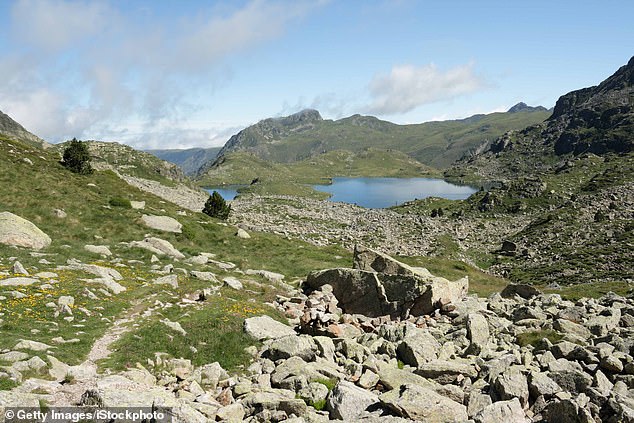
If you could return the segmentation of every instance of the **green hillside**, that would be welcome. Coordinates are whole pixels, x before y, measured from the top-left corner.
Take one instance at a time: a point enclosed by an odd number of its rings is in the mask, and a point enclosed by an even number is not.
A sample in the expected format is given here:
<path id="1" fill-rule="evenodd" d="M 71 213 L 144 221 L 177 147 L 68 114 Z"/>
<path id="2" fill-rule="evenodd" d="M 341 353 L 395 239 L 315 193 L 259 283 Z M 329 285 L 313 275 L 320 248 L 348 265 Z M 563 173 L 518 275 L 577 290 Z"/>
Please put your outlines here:
<path id="1" fill-rule="evenodd" d="M 438 168 L 445 168 L 458 159 L 475 151 L 484 144 L 490 142 L 507 131 L 521 128 L 544 121 L 551 114 L 542 108 L 527 108 L 512 112 L 477 115 L 461 120 L 444 121 L 407 125 L 399 125 L 368 116 L 355 115 L 335 121 L 322 119 L 317 111 L 308 110 L 283 118 L 267 119 L 245 129 L 231 138 L 219 153 L 219 157 L 234 152 L 249 152 L 265 160 L 282 163 L 287 163 L 304 160 L 322 153 L 335 150 L 361 151 L 370 147 L 386 150 L 390 149 L 402 152 L 426 165 Z M 198 174 L 203 175 L 213 163 L 209 163 L 201 168 Z"/>

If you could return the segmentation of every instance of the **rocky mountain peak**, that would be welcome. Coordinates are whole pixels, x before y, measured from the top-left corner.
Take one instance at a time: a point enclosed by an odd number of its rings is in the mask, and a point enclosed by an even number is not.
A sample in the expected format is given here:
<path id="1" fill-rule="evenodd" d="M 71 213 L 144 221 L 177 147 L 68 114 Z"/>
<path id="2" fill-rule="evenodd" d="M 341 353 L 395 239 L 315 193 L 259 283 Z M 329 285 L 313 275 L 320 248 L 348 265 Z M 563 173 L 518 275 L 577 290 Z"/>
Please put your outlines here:
<path id="1" fill-rule="evenodd" d="M 51 145 L 28 131 L 21 125 L 6 114 L 0 111 L 0 135 L 4 136 L 8 138 L 15 139 L 26 142 L 39 148 L 47 148 Z"/>
<path id="2" fill-rule="evenodd" d="M 541 106 L 529 106 L 525 103 L 524 102 L 520 102 L 508 109 L 508 113 L 526 112 L 539 111 L 544 111 L 548 110 L 545 107 Z"/>

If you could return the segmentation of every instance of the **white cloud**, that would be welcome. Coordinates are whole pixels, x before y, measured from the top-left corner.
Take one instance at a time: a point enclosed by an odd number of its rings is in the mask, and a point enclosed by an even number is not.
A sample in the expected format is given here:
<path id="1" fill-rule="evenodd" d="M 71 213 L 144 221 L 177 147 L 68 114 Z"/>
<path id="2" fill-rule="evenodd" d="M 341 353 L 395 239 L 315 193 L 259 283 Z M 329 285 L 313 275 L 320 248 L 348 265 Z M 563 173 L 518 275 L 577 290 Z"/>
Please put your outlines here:
<path id="1" fill-rule="evenodd" d="M 21 39 L 28 41 L 34 46 L 46 50 L 59 50 L 104 30 L 107 22 L 113 19 L 112 12 L 104 2 L 74 2 L 59 0 L 18 0 L 12 10 L 12 18 L 14 22 L 13 29 Z"/>
<path id="2" fill-rule="evenodd" d="M 394 66 L 389 74 L 375 76 L 368 86 L 371 100 L 367 110 L 371 113 L 383 115 L 401 114 L 413 110 L 419 106 L 435 102 L 449 100 L 453 98 L 480 90 L 486 85 L 483 79 L 474 73 L 472 64 L 462 65 L 443 72 L 433 64 L 418 67 L 411 65 Z"/>
<path id="3" fill-rule="evenodd" d="M 4 52 L 0 60 L 3 77 L 0 81 L 0 108 L 37 135 L 54 142 L 73 137 L 96 138 L 100 135 L 136 133 L 140 144 L 145 142 L 137 131 L 126 131 L 128 124 L 141 121 L 145 128 L 152 131 L 152 144 L 161 136 L 155 129 L 167 121 L 169 128 L 187 128 L 183 124 L 191 113 L 209 101 L 217 85 L 228 81 L 232 76 L 226 60 L 230 55 L 238 54 L 282 35 L 289 26 L 299 21 L 322 3 L 305 0 L 293 2 L 253 0 L 239 6 L 232 3 L 195 10 L 198 15 L 158 16 L 130 7 L 102 1 L 36 0 L 17 0 L 11 10 L 11 44 L 15 49 Z M 186 137 L 191 140 L 197 137 L 205 142 L 219 142 L 214 137 L 216 129 L 207 134 L 198 129 Z M 173 133 L 165 129 L 165 139 L 173 139 Z"/>

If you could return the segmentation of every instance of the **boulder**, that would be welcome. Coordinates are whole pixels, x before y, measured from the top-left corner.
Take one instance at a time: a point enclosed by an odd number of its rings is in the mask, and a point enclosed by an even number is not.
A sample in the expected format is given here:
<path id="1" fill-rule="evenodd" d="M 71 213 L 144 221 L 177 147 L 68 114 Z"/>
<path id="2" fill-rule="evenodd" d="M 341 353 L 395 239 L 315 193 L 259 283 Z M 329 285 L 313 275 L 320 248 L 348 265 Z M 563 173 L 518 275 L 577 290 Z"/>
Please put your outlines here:
<path id="1" fill-rule="evenodd" d="M 86 245 L 85 245 L 84 248 L 86 251 L 104 256 L 110 256 L 113 254 L 112 253 L 108 247 L 109 246 Z"/>
<path id="2" fill-rule="evenodd" d="M 521 371 L 519 366 L 514 366 L 497 376 L 493 384 L 494 389 L 496 393 L 501 400 L 507 400 L 515 398 L 519 399 L 522 406 L 528 405 L 529 391 L 527 379 Z"/>
<path id="3" fill-rule="evenodd" d="M 375 394 L 366 390 L 356 386 L 350 382 L 346 381 L 340 381 L 334 388 L 330 394 L 327 401 L 327 409 L 329 410 L 331 418 L 343 420 L 348 420 L 353 421 L 361 415 L 365 411 L 372 406 L 379 403 L 379 397 Z"/>
<path id="4" fill-rule="evenodd" d="M 170 274 L 170 275 L 163 276 L 156 279 L 152 282 L 156 285 L 168 285 L 175 289 L 179 287 L 178 280 L 178 276 L 174 274 Z"/>
<path id="5" fill-rule="evenodd" d="M 509 284 L 501 293 L 502 298 L 512 298 L 518 296 L 525 299 L 529 299 L 536 296 L 540 295 L 541 293 L 538 289 L 531 285 L 523 284 Z"/>
<path id="6" fill-rule="evenodd" d="M 168 241 L 153 237 L 149 237 L 141 241 L 132 241 L 129 245 L 132 247 L 136 247 L 145 249 L 155 254 L 162 255 L 166 255 L 173 258 L 178 259 L 184 259 L 186 256 L 179 251 Z"/>
<path id="7" fill-rule="evenodd" d="M 0 243 L 6 245 L 23 247 L 38 250 L 48 247 L 52 242 L 50 237 L 29 221 L 9 212 L 0 212 Z"/>
<path id="8" fill-rule="evenodd" d="M 142 222 L 148 227 L 165 232 L 180 233 L 182 232 L 182 225 L 175 219 L 171 217 L 167 216 L 143 215 L 141 218 Z"/>
<path id="9" fill-rule="evenodd" d="M 473 420 L 477 423 L 525 423 L 528 421 L 523 410 L 520 401 L 516 398 L 506 401 L 501 401 L 493 403 L 474 416 Z"/>
<path id="10" fill-rule="evenodd" d="M 239 227 L 236 233 L 236 236 L 241 239 L 250 239 L 251 237 L 244 229 L 240 228 Z"/>
<path id="11" fill-rule="evenodd" d="M 461 378 L 475 378 L 479 375 L 474 365 L 466 361 L 458 361 L 434 360 L 419 366 L 415 372 L 415 373 L 425 378 L 434 380 L 441 384 L 450 384 L 455 382 Z"/>
<path id="12" fill-rule="evenodd" d="M 411 315 L 429 314 L 444 304 L 457 301 L 466 295 L 468 288 L 468 277 L 453 282 L 432 275 L 425 269 L 412 267 L 399 262 L 388 256 L 369 249 L 356 248 L 354 269 L 341 268 L 329 269 L 310 273 L 303 286 L 308 290 L 316 290 L 325 285 L 331 285 L 339 306 L 348 314 L 362 314 L 369 317 L 377 317 L 386 315 L 405 318 Z"/>
<path id="13" fill-rule="evenodd" d="M 38 282 L 38 280 L 33 278 L 21 277 L 15 277 L 13 278 L 9 278 L 1 280 L 0 281 L 0 287 L 23 286 L 28 286 Z"/>
<path id="14" fill-rule="evenodd" d="M 294 334 L 275 339 L 269 346 L 265 356 L 273 361 L 276 361 L 280 359 L 287 359 L 291 357 L 299 357 L 306 361 L 312 361 L 316 357 L 317 347 L 311 336 L 306 335 L 300 336 Z"/>
<path id="15" fill-rule="evenodd" d="M 399 416 L 419 421 L 434 423 L 466 422 L 468 419 L 467 410 L 465 406 L 439 394 L 432 390 L 418 385 L 404 385 L 399 389 L 394 389 L 383 394 L 379 397 L 382 404 L 395 412 Z"/>
<path id="16" fill-rule="evenodd" d="M 12 268 L 11 270 L 13 274 L 24 275 L 28 276 L 30 274 L 29 273 L 20 262 L 16 260 L 13 264 Z"/>
<path id="17" fill-rule="evenodd" d="M 438 352 L 440 348 L 440 344 L 438 342 L 428 331 L 422 330 L 418 330 L 408 336 L 398 345 L 397 350 L 398 355 L 403 362 L 414 367 L 419 367 L 428 362 L 434 360 L 438 357 Z"/>
<path id="18" fill-rule="evenodd" d="M 490 335 L 488 323 L 486 319 L 482 314 L 476 313 L 468 314 L 467 321 L 467 337 L 470 341 L 470 345 L 467 350 L 467 354 L 479 355 L 486 347 L 488 343 Z"/>
<path id="19" fill-rule="evenodd" d="M 235 290 L 242 290 L 243 286 L 241 282 L 237 278 L 233 277 L 225 277 L 223 280 L 225 286 L 227 286 Z"/>
<path id="20" fill-rule="evenodd" d="M 296 334 L 293 328 L 277 321 L 268 316 L 259 316 L 245 319 L 244 329 L 247 334 L 258 340 L 270 339 L 274 339 Z"/>

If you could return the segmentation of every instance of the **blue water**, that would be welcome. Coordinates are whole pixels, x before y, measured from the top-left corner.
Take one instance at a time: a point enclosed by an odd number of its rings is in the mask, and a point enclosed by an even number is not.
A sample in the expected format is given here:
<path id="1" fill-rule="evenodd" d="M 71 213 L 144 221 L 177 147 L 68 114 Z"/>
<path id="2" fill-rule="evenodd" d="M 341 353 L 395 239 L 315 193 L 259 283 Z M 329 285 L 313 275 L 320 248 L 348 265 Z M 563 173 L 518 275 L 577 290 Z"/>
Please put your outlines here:
<path id="1" fill-rule="evenodd" d="M 424 178 L 357 178 L 340 177 L 334 178 L 331 185 L 313 185 L 314 189 L 332 194 L 330 200 L 336 202 L 342 202 L 354 204 L 368 208 L 384 208 L 394 206 L 407 201 L 429 197 L 438 197 L 455 200 L 466 198 L 478 190 L 472 187 L 456 185 L 449 183 L 442 179 Z"/>
<path id="2" fill-rule="evenodd" d="M 211 194 L 216 191 L 226 200 L 233 200 L 238 194 L 237 190 L 245 185 L 227 185 L 222 187 L 217 187 L 205 188 L 205 190 Z"/>

